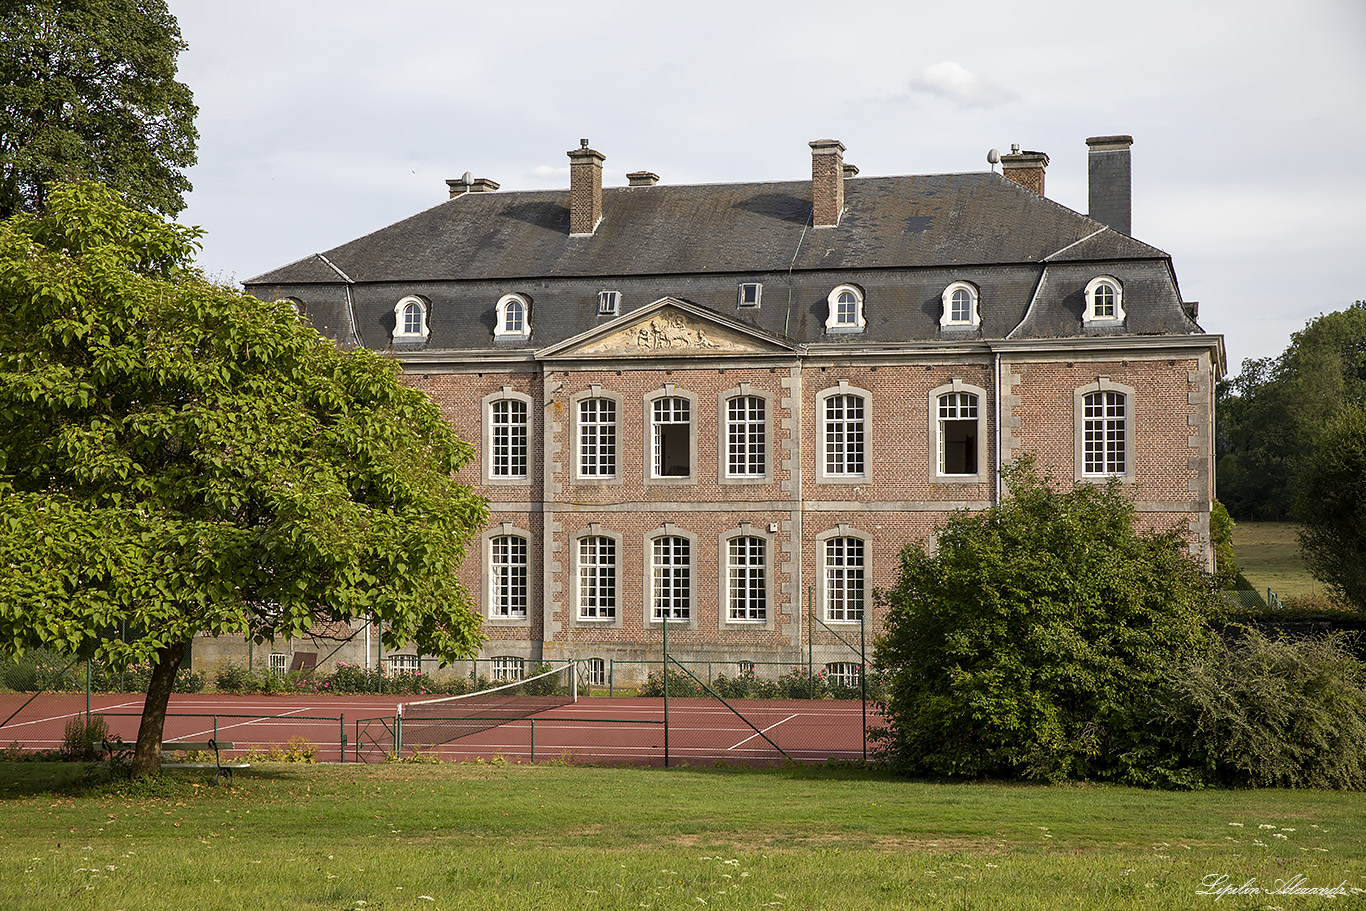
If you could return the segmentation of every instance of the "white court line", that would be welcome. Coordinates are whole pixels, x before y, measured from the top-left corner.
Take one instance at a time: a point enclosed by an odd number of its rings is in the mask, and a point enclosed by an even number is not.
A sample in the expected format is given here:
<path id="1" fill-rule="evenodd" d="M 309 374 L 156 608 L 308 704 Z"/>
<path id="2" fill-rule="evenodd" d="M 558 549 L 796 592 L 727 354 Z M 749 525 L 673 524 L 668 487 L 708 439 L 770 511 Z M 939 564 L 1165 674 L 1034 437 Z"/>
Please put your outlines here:
<path id="1" fill-rule="evenodd" d="M 277 719 L 286 718 L 295 713 L 306 711 L 306 707 L 291 710 L 287 712 L 234 723 L 226 726 L 219 726 L 218 731 L 220 733 L 225 730 L 252 725 Z M 215 734 L 214 729 L 210 729 L 179 736 L 182 738 Z M 187 714 L 198 715 L 202 713 L 183 713 Z"/>
<path id="2" fill-rule="evenodd" d="M 51 717 L 10 724 L 0 727 L 0 730 L 16 729 L 23 726 L 46 723 L 63 720 L 86 714 L 82 709 L 78 711 Z M 135 706 L 138 702 L 131 702 L 97 709 L 92 708 L 91 714 L 100 714 L 117 709 Z"/>
<path id="3" fill-rule="evenodd" d="M 751 740 L 763 733 L 764 734 L 781 724 L 798 717 L 800 713 L 795 713 L 750 736 L 728 748 L 727 752 L 736 750 L 743 746 Z"/>

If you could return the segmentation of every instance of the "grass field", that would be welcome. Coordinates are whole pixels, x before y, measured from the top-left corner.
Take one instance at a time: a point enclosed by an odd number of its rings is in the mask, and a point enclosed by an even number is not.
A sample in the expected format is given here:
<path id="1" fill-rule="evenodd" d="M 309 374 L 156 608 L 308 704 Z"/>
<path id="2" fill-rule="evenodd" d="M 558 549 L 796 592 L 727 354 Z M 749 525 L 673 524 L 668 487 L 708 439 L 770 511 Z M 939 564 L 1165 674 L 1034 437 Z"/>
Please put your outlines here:
<path id="1" fill-rule="evenodd" d="M 1318 889 L 1345 886 L 1347 907 L 1360 907 L 1366 887 L 1366 794 L 1274 791 L 1171 793 L 1096 786 L 1052 787 L 912 783 L 861 770 L 625 769 L 493 764 L 347 766 L 260 765 L 223 788 L 201 778 L 73 791 L 81 767 L 0 762 L 0 907 L 7 909 L 354 909 L 817 909 L 1016 909 L 1319 908 L 1329 899 L 1313 894 L 1216 895 L 1201 882 L 1275 890 L 1277 881 Z"/>
<path id="2" fill-rule="evenodd" d="M 1268 587 L 1281 597 L 1311 594 L 1323 590 L 1322 585 L 1311 576 L 1303 561 L 1296 536 L 1298 526 L 1292 523 L 1237 522 L 1234 531 L 1235 558 L 1245 578 L 1264 596 Z"/>

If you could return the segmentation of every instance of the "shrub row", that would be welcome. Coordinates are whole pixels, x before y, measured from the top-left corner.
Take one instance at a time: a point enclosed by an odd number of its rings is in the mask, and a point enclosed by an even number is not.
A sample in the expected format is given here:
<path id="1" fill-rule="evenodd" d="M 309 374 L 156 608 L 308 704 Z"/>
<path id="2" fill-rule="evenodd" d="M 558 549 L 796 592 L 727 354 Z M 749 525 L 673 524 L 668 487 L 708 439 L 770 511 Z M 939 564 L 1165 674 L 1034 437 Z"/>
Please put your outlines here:
<path id="1" fill-rule="evenodd" d="M 861 688 L 832 677 L 823 669 L 810 676 L 805 668 L 794 667 L 775 680 L 761 678 L 751 672 L 745 672 L 733 677 L 719 675 L 710 682 L 711 689 L 722 698 L 781 699 L 826 699 L 857 700 L 861 698 Z M 689 674 L 670 669 L 668 679 L 670 696 L 691 697 L 708 695 L 703 686 Z M 649 674 L 639 694 L 645 697 L 661 697 L 663 693 L 663 676 L 657 672 Z M 868 697 L 872 700 L 883 699 L 883 690 L 877 677 L 871 674 L 868 679 Z"/>

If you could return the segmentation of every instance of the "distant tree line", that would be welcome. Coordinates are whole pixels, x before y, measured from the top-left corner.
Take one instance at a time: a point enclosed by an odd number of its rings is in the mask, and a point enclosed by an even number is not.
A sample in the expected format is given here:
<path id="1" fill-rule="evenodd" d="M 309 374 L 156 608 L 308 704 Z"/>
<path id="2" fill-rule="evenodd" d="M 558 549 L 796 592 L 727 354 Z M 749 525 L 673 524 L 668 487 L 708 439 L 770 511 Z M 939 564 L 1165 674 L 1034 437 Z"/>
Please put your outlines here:
<path id="1" fill-rule="evenodd" d="M 1358 300 L 1342 311 L 1319 316 L 1293 335 L 1289 347 L 1278 357 L 1244 361 L 1239 375 L 1219 384 L 1216 436 L 1218 497 L 1235 519 L 1301 522 L 1301 548 L 1314 575 L 1361 609 L 1366 609 L 1366 301 Z"/>

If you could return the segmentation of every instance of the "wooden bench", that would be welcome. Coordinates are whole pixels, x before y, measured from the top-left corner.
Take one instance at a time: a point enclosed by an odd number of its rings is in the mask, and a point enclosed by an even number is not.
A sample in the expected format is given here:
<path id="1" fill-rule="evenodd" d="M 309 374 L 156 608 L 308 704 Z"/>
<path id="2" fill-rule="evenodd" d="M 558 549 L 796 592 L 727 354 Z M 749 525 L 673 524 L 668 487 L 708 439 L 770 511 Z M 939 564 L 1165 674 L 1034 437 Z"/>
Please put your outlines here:
<path id="1" fill-rule="evenodd" d="M 219 752 L 234 749 L 233 742 L 211 740 L 204 741 L 163 742 L 161 746 L 163 753 L 170 751 L 214 751 L 214 762 L 161 762 L 161 769 L 215 769 L 216 780 L 221 779 L 231 783 L 233 770 L 250 768 L 250 764 L 245 762 L 224 762 Z M 105 751 L 113 758 L 116 749 L 130 749 L 122 743 L 114 744 L 106 740 L 102 744 Z"/>

